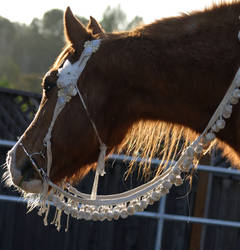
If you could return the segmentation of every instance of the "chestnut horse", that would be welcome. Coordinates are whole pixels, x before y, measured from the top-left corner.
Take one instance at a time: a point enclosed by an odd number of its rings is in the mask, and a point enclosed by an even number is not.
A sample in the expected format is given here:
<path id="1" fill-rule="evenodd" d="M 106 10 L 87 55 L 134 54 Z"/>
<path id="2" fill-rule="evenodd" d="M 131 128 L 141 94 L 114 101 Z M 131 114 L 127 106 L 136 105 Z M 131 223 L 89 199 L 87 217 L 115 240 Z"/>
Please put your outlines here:
<path id="1" fill-rule="evenodd" d="M 240 3 L 234 2 L 230 4 L 222 4 L 205 10 L 170 18 L 163 19 L 127 32 L 105 33 L 101 26 L 92 17 L 87 28 L 74 16 L 69 8 L 65 12 L 64 23 L 66 46 L 44 78 L 42 83 L 43 89 L 42 98 L 39 109 L 34 119 L 21 138 L 21 142 L 24 146 L 33 156 L 37 166 L 46 170 L 46 148 L 43 142 L 51 123 L 57 100 L 58 87 L 56 85 L 58 78 L 58 71 L 67 59 L 72 64 L 78 60 L 82 53 L 85 41 L 101 39 L 101 45 L 89 60 L 77 83 L 87 108 L 87 113 L 79 97 L 75 96 L 68 102 L 57 118 L 53 128 L 51 138 L 52 162 L 49 178 L 57 184 L 64 179 L 71 182 L 79 180 L 95 165 L 99 154 L 99 140 L 93 129 L 89 116 L 94 123 L 101 139 L 107 146 L 107 154 L 118 149 L 123 149 L 127 144 L 129 152 L 141 151 L 141 147 L 145 147 L 144 152 L 153 155 L 156 150 L 160 148 L 161 140 L 167 141 L 171 137 L 175 143 L 168 143 L 170 148 L 177 144 L 186 131 L 202 132 L 232 81 L 240 65 L 240 45 L 238 37 L 240 26 Z M 19 143 L 9 152 L 7 160 L 9 176 L 11 183 L 27 192 L 39 192 L 41 182 L 24 150 Z M 236 105 L 226 127 L 217 134 L 219 145 L 223 151 L 235 165 L 239 166 L 240 148 L 240 134 L 237 130 L 240 126 L 240 106 Z M 161 132 L 165 134 L 162 139 Z"/>

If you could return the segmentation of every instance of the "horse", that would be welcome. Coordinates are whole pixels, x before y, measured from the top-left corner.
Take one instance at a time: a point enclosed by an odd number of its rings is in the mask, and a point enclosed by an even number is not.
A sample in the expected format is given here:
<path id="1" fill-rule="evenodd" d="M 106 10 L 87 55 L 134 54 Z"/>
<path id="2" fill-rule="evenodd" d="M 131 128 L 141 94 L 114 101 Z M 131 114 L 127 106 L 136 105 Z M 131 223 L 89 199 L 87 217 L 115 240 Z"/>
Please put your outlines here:
<path id="1" fill-rule="evenodd" d="M 175 17 L 164 18 L 147 25 L 140 26 L 130 31 L 107 33 L 92 16 L 86 28 L 75 16 L 68 7 L 64 14 L 64 30 L 66 45 L 42 80 L 42 99 L 38 110 L 32 122 L 23 134 L 19 141 L 9 152 L 7 158 L 7 174 L 9 183 L 25 193 L 41 193 L 43 183 L 37 170 L 41 169 L 47 172 L 47 165 L 51 165 L 47 176 L 55 184 L 65 181 L 75 183 L 85 176 L 90 170 L 96 168 L 96 164 L 100 151 L 99 144 L 106 145 L 105 152 L 108 156 L 111 152 L 122 150 L 151 157 L 162 147 L 162 142 L 167 143 L 168 149 L 163 154 L 167 160 L 176 153 L 176 147 L 184 135 L 187 141 L 192 141 L 196 134 L 201 133 L 223 97 L 240 65 L 240 45 L 239 41 L 240 19 L 240 3 L 236 1 L 213 6 L 202 11 L 196 11 Z M 66 60 L 71 65 L 75 64 L 83 54 L 85 41 L 102 41 L 87 63 L 77 80 L 77 86 L 82 99 L 75 93 L 67 100 L 64 107 L 52 123 L 55 108 L 58 102 L 59 91 L 59 74 L 66 66 Z M 240 106 L 236 105 L 224 129 L 217 134 L 218 145 L 235 166 L 240 166 L 240 134 L 238 130 L 240 123 Z M 51 144 L 51 155 L 47 149 L 46 137 L 50 129 L 51 135 L 47 142 Z"/>

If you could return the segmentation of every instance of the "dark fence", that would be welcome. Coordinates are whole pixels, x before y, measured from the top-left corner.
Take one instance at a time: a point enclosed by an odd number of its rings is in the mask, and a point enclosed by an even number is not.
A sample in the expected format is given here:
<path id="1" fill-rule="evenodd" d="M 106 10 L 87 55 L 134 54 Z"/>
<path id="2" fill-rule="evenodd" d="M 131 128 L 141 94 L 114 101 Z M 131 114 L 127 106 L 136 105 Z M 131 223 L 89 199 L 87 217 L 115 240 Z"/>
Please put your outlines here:
<path id="1" fill-rule="evenodd" d="M 17 91 L 3 88 L 0 88 L 0 139 L 12 140 L 13 141 L 17 139 L 17 136 L 21 135 L 24 130 L 26 129 L 30 122 L 33 118 L 38 108 L 41 96 L 37 94 L 30 93 L 21 91 Z"/>
<path id="2" fill-rule="evenodd" d="M 42 218 L 37 215 L 36 210 L 27 213 L 26 203 L 0 201 L 0 250 L 36 250 L 40 249 L 103 250 L 153 250 L 155 246 L 155 240 L 158 220 L 135 216 L 123 220 L 108 222 L 92 222 L 80 220 L 70 219 L 69 233 L 64 232 L 66 218 L 63 219 L 61 232 L 57 232 L 54 225 L 44 226 Z M 240 201 L 239 197 L 240 191 L 239 179 L 224 175 L 216 175 L 200 172 L 195 175 L 192 188 L 186 183 L 180 187 L 171 189 L 171 193 L 167 196 L 166 213 L 173 214 L 200 217 L 204 215 L 211 218 L 240 221 Z M 162 250 L 185 250 L 189 249 L 212 250 L 240 250 L 240 230 L 235 228 L 216 226 L 207 226 L 185 222 L 165 221 L 164 226 L 162 245 Z M 39 95 L 16 91 L 0 89 L 0 139 L 9 140 L 15 140 L 27 127 L 37 109 L 40 99 Z M 134 175 L 130 176 L 126 182 L 123 177 L 127 167 L 127 163 L 119 161 L 107 161 L 107 176 L 100 179 L 100 193 L 106 193 L 124 191 L 140 183 Z M 90 173 L 81 183 L 78 187 L 85 192 L 90 192 L 94 173 Z M 0 188 L 0 195 L 18 195 L 11 189 L 7 188 L 2 184 Z M 8 148 L 0 147 L 0 164 L 4 163 Z M 148 211 L 157 211 L 158 203 L 148 207 Z M 49 217 L 49 223 L 54 215 L 53 207 Z M 210 178 L 212 185 L 209 190 Z"/>

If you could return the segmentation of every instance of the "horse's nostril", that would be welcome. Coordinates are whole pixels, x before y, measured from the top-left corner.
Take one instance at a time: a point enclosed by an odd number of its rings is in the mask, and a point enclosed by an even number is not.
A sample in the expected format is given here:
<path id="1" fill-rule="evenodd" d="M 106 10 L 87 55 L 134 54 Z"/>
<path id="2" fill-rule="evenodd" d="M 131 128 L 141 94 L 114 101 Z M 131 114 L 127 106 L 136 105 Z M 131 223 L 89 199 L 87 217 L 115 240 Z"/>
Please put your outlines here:
<path id="1" fill-rule="evenodd" d="M 38 176 L 30 160 L 28 159 L 26 159 L 22 165 L 20 169 L 21 169 L 21 172 L 22 178 L 19 184 L 20 187 L 22 185 L 20 184 L 24 181 L 29 181 L 33 179 L 37 179 L 38 177 Z"/>
<path id="2" fill-rule="evenodd" d="M 25 160 L 18 170 L 21 176 L 19 176 L 18 180 L 13 183 L 21 189 L 29 193 L 41 193 L 42 191 L 43 186 L 42 185 L 42 180 L 40 180 L 39 175 L 35 169 L 34 168 L 30 159 L 25 159 Z"/>

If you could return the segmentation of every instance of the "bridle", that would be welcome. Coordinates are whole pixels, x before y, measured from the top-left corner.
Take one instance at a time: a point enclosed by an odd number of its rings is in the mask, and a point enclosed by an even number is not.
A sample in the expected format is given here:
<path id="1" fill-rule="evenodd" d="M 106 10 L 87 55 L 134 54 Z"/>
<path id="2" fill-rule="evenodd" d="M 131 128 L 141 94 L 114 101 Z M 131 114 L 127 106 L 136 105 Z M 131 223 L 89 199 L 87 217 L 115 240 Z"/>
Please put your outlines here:
<path id="1" fill-rule="evenodd" d="M 86 105 L 77 85 L 77 81 L 85 67 L 92 54 L 98 50 L 101 40 L 93 40 L 85 43 L 83 52 L 79 60 L 72 65 L 67 59 L 63 66 L 58 72 L 58 79 L 57 83 L 58 89 L 58 98 L 50 126 L 44 139 L 44 143 L 47 148 L 47 172 L 38 168 L 31 156 L 23 145 L 24 151 L 33 163 L 35 169 L 42 178 L 44 187 L 42 193 L 38 195 L 34 205 L 40 206 L 39 213 L 41 215 L 45 213 L 44 224 L 47 225 L 47 219 L 50 206 L 50 203 L 56 207 L 56 214 L 54 222 L 59 231 L 61 227 L 61 218 L 62 212 L 78 219 L 99 221 L 124 218 L 137 212 L 142 211 L 149 205 L 160 199 L 164 195 L 168 193 L 170 188 L 174 185 L 178 186 L 184 183 L 180 174 L 184 172 L 188 173 L 195 165 L 196 167 L 199 160 L 211 147 L 216 137 L 215 134 L 225 127 L 226 119 L 230 118 L 232 111 L 232 105 L 237 104 L 240 97 L 240 68 L 237 72 L 234 79 L 218 107 L 201 135 L 190 145 L 186 148 L 178 160 L 173 166 L 166 169 L 161 175 L 157 176 L 150 181 L 138 187 L 126 192 L 110 195 L 97 195 L 97 188 L 99 175 L 104 175 L 104 164 L 107 146 L 102 142 L 96 126 L 89 113 Z M 69 184 L 64 182 L 59 186 L 53 183 L 49 177 L 52 162 L 51 143 L 51 133 L 56 119 L 66 104 L 72 97 L 78 95 L 91 123 L 99 142 L 100 148 L 100 152 L 91 195 L 80 192 Z M 49 185 L 51 188 L 48 193 Z"/>
<path id="2" fill-rule="evenodd" d="M 79 78 L 92 54 L 96 52 L 100 46 L 101 40 L 93 40 L 85 42 L 83 51 L 79 59 L 75 63 L 71 64 L 69 60 L 66 60 L 61 68 L 59 68 L 58 73 L 57 88 L 58 86 L 58 99 L 54 111 L 53 117 L 47 134 L 44 139 L 44 143 L 47 148 L 47 156 L 48 160 L 47 167 L 47 176 L 49 176 L 52 162 L 51 143 L 51 133 L 55 122 L 57 117 L 65 106 L 67 102 L 69 102 L 73 96 L 78 95 L 89 120 L 97 138 L 100 146 L 100 152 L 98 160 L 92 193 L 92 199 L 95 199 L 96 197 L 99 175 L 105 175 L 104 165 L 104 161 L 106 154 L 107 147 L 103 142 L 97 129 L 96 125 L 92 119 L 82 95 L 79 90 L 77 83 Z"/>

